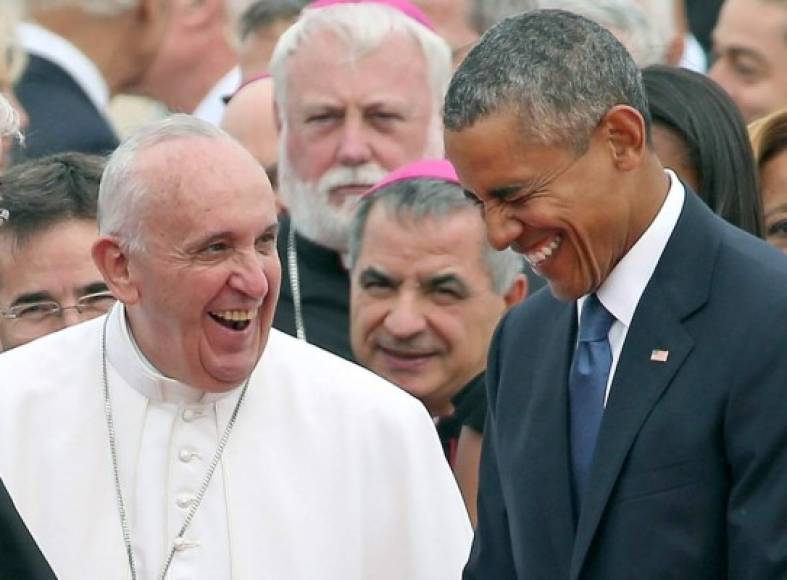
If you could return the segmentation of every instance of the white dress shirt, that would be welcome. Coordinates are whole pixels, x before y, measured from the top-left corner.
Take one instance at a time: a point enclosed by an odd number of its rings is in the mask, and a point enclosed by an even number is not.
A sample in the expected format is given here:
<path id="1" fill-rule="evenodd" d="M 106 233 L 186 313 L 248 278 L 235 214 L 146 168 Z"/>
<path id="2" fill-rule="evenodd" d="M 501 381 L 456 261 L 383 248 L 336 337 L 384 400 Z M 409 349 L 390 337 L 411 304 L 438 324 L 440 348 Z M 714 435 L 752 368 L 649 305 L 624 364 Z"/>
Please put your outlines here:
<path id="1" fill-rule="evenodd" d="M 664 170 L 671 181 L 667 196 L 660 210 L 648 228 L 615 267 L 596 292 L 597 296 L 602 304 L 616 319 L 608 333 L 612 354 L 612 362 L 606 388 L 605 405 L 609 395 L 611 385 L 628 330 L 631 324 L 638 304 L 678 221 L 685 199 L 685 189 L 673 171 Z M 578 314 L 581 318 L 582 307 L 587 296 L 583 296 L 577 302 Z"/>
<path id="2" fill-rule="evenodd" d="M 104 113 L 109 103 L 110 95 L 109 87 L 99 69 L 81 50 L 68 40 L 37 24 L 30 22 L 22 22 L 18 27 L 17 32 L 19 40 L 23 48 L 30 54 L 38 56 L 51 62 L 64 69 L 82 89 L 93 103 L 98 111 Z"/>

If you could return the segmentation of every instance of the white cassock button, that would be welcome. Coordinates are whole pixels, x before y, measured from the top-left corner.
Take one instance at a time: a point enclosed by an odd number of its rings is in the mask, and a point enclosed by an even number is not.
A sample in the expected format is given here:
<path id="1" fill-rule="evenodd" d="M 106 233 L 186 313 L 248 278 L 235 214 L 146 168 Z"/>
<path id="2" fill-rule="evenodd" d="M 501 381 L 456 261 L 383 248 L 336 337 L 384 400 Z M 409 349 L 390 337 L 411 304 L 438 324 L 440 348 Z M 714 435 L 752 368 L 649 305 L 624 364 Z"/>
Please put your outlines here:
<path id="1" fill-rule="evenodd" d="M 182 537 L 176 537 L 173 543 L 176 551 L 182 551 L 188 547 L 189 547 L 188 542 L 187 540 Z"/>
<path id="2" fill-rule="evenodd" d="M 181 494 L 176 499 L 176 505 L 181 508 L 185 508 L 189 507 L 194 500 L 194 496 L 187 494 Z"/>
<path id="3" fill-rule="evenodd" d="M 194 420 L 197 416 L 197 414 L 195 410 L 191 409 L 185 409 L 182 414 L 183 420 L 187 422 L 190 422 Z"/>
<path id="4" fill-rule="evenodd" d="M 187 463 L 191 461 L 192 459 L 196 454 L 193 452 L 187 449 L 182 449 L 179 453 L 179 458 L 181 462 Z"/>

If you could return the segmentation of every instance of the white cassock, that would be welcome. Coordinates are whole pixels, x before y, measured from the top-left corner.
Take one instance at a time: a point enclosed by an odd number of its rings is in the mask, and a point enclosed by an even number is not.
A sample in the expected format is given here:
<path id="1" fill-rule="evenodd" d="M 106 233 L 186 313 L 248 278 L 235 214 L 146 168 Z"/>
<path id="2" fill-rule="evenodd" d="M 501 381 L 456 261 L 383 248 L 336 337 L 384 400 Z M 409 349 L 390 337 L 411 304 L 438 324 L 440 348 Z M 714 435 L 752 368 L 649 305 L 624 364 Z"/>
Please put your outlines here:
<path id="1" fill-rule="evenodd" d="M 205 496 L 173 560 L 167 579 L 306 580 L 458 580 L 469 551 L 472 533 L 461 497 L 443 455 L 430 417 L 418 401 L 368 371 L 273 329 L 263 355 L 254 372 L 229 441 Z M 43 338 L 0 355 L 0 475 L 38 545 L 61 580 L 119 580 L 130 578 L 116 495 L 105 412 L 101 366 L 101 317 Z M 140 580 L 157 578 L 174 539 L 197 492 L 239 396 L 240 388 L 221 395 L 205 394 L 160 375 L 138 351 L 126 327 L 123 307 L 119 303 L 110 314 L 107 330 L 108 375 L 117 441 L 118 466 Z"/>

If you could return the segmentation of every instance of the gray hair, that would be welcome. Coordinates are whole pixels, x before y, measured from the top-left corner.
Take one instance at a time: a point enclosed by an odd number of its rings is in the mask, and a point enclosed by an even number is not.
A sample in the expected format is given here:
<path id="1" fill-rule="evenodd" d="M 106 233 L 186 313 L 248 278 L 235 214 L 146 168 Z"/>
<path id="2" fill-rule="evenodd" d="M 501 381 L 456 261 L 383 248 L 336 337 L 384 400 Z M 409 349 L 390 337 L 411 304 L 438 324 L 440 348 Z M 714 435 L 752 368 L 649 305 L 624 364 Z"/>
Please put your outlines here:
<path id="1" fill-rule="evenodd" d="M 287 95 L 288 61 L 318 30 L 329 30 L 345 41 L 352 55 L 358 57 L 373 51 L 384 43 L 391 34 L 407 34 L 417 42 L 425 58 L 436 111 L 439 107 L 451 76 L 451 50 L 447 43 L 435 33 L 405 14 L 390 6 L 376 3 L 338 4 L 315 9 L 306 8 L 296 23 L 283 33 L 276 45 L 271 60 L 269 69 L 274 80 L 276 100 L 281 110 L 285 107 Z"/>
<path id="2" fill-rule="evenodd" d="M 20 129 L 20 118 L 18 112 L 7 99 L 7 98 L 0 93 L 0 137 L 13 137 L 21 141 L 22 137 Z"/>
<path id="3" fill-rule="evenodd" d="M 666 60 L 666 50 L 671 39 L 670 30 L 674 33 L 674 21 L 669 29 L 663 18 L 671 16 L 672 0 L 649 0 L 647 12 L 642 0 L 596 0 L 592 2 L 585 0 L 541 0 L 540 7 L 547 9 L 558 9 L 578 14 L 595 22 L 617 35 L 619 40 L 625 45 L 640 68 L 655 64 L 664 64 Z M 664 6 L 668 9 L 665 14 Z"/>
<path id="4" fill-rule="evenodd" d="M 441 220 L 463 211 L 478 211 L 476 204 L 465 196 L 460 186 L 437 179 L 415 179 L 393 183 L 361 199 L 353 220 L 349 244 L 349 263 L 354 268 L 361 251 L 366 223 L 373 208 L 379 201 L 390 217 L 401 222 L 407 219 L 419 222 L 426 219 Z M 524 264 L 522 257 L 509 248 L 502 251 L 494 250 L 484 235 L 482 253 L 483 264 L 489 275 L 492 288 L 495 293 L 503 296 L 510 290 L 518 275 L 522 273 Z M 483 220 L 479 215 L 479 223 L 483 229 Z"/>
<path id="5" fill-rule="evenodd" d="M 240 41 L 244 40 L 252 34 L 277 22 L 296 18 L 304 7 L 308 4 L 310 0 L 257 0 L 248 5 L 239 15 L 237 21 L 237 30 Z M 248 4 L 248 0 L 242 1 Z"/>
<path id="6" fill-rule="evenodd" d="M 98 200 L 98 221 L 100 234 L 116 236 L 126 251 L 140 251 L 144 249 L 142 226 L 139 209 L 144 198 L 153 193 L 153 184 L 147 182 L 136 171 L 135 162 L 140 152 L 159 144 L 176 140 L 199 138 L 214 140 L 227 140 L 235 142 L 228 134 L 206 121 L 184 114 L 174 114 L 164 119 L 145 125 L 127 138 L 111 155 L 102 175 Z"/>
<path id="7" fill-rule="evenodd" d="M 506 18 L 538 8 L 539 4 L 538 0 L 472 0 L 470 10 L 469 21 L 474 30 L 480 35 L 499 22 Z"/>
<path id="8" fill-rule="evenodd" d="M 535 10 L 503 21 L 488 31 L 467 56 L 453 77 L 445 100 L 444 123 L 448 130 L 459 131 L 496 112 L 506 110 L 517 113 L 524 138 L 541 145 L 570 147 L 580 154 L 588 147 L 593 131 L 609 109 L 617 105 L 628 105 L 638 110 L 645 120 L 648 139 L 650 132 L 649 110 L 640 72 L 627 50 L 610 32 L 588 19 L 568 12 L 553 10 Z"/>
<path id="9" fill-rule="evenodd" d="M 138 6 L 139 0 L 27 0 L 28 10 L 46 10 L 54 8 L 69 7 L 74 7 L 79 8 L 88 13 L 100 16 L 113 16 L 124 13 Z"/>

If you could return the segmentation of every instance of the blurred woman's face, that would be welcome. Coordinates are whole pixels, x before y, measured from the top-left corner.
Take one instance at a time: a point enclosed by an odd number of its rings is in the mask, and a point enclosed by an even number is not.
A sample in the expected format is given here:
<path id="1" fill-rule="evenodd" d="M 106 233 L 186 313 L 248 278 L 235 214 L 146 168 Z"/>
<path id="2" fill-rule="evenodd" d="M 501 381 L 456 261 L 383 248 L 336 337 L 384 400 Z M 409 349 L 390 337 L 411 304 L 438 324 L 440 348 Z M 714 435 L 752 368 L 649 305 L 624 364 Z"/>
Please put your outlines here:
<path id="1" fill-rule="evenodd" d="M 691 161 L 689 150 L 685 141 L 676 131 L 662 124 L 653 122 L 652 131 L 652 138 L 655 151 L 663 166 L 673 170 L 683 182 L 699 195 L 700 179 L 698 171 Z"/>
<path id="2" fill-rule="evenodd" d="M 766 240 L 773 245 L 787 253 L 787 150 L 782 150 L 766 162 L 761 168 L 761 189 L 764 213 Z"/>

